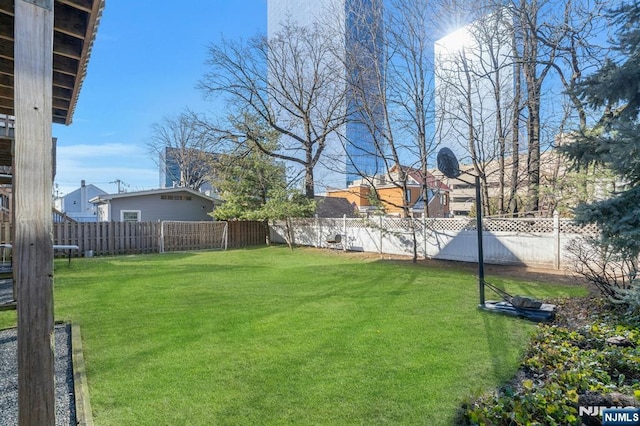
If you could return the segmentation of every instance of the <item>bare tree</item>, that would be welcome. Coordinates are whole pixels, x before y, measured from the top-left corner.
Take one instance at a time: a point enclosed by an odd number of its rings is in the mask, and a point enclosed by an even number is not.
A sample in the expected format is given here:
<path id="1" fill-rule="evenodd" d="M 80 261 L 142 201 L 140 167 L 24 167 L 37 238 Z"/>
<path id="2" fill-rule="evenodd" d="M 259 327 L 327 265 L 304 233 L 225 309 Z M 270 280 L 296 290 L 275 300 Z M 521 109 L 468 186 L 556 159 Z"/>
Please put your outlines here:
<path id="1" fill-rule="evenodd" d="M 267 155 L 298 165 L 304 174 L 304 192 L 307 198 L 314 199 L 314 169 L 321 159 L 330 140 L 347 120 L 346 95 L 342 65 L 335 57 L 335 41 L 316 25 L 307 27 L 287 21 L 273 37 L 257 36 L 245 43 L 223 40 L 218 44 L 210 46 L 208 63 L 211 68 L 201 81 L 199 86 L 206 96 L 212 98 L 221 95 L 227 99 L 231 114 L 235 116 L 251 115 L 256 116 L 268 126 L 282 135 L 279 146 L 275 149 L 256 141 L 256 146 Z"/>
<path id="2" fill-rule="evenodd" d="M 507 211 L 516 217 L 520 207 L 518 200 L 518 191 L 520 187 L 520 119 L 522 108 L 522 67 L 520 62 L 514 60 L 514 95 L 511 113 L 511 159 L 510 163 L 511 169 L 509 187 L 509 199 L 507 205 Z M 517 57 L 517 47 L 515 31 L 510 31 L 511 37 L 511 50 L 513 58 Z"/>
<path id="3" fill-rule="evenodd" d="M 515 59 L 521 68 L 524 82 L 526 115 L 528 192 L 526 210 L 531 211 L 538 211 L 540 207 L 541 159 L 542 144 L 551 145 L 561 129 L 561 123 L 551 123 L 550 140 L 544 142 L 541 133 L 544 116 L 551 117 L 551 112 L 541 110 L 543 103 L 550 109 L 559 99 L 568 98 L 582 128 L 586 123 L 586 115 L 584 105 L 574 93 L 573 88 L 580 81 L 585 70 L 596 67 L 603 52 L 593 41 L 602 35 L 603 23 L 601 12 L 609 3 L 601 0 L 573 0 L 562 2 L 547 0 L 513 0 L 508 7 L 514 17 L 514 30 L 516 37 Z M 555 77 L 559 79 L 560 85 L 556 84 Z"/>
<path id="4" fill-rule="evenodd" d="M 571 10 L 566 9 L 562 19 L 562 25 L 566 30 L 566 35 L 557 45 L 558 59 L 552 66 L 564 90 L 562 117 L 558 125 L 554 146 L 570 143 L 575 135 L 575 128 L 580 132 L 586 131 L 588 122 L 587 104 L 584 99 L 577 95 L 576 88 L 582 80 L 584 75 L 601 66 L 603 58 L 607 56 L 608 46 L 600 46 L 594 39 L 594 35 L 607 34 L 608 20 L 602 10 L 610 4 L 603 1 L 573 1 Z M 566 210 L 568 206 L 574 206 L 581 202 L 594 201 L 594 188 L 599 187 L 605 193 L 607 187 L 614 185 L 612 177 L 604 168 L 593 165 L 589 167 L 579 167 L 571 171 L 566 165 L 566 160 L 561 154 L 554 154 L 550 174 L 541 177 L 543 190 L 540 195 L 542 207 L 547 211 Z M 553 38 L 549 39 L 544 32 L 540 32 L 538 38 L 543 45 L 552 45 L 556 42 Z"/>
<path id="5" fill-rule="evenodd" d="M 209 180 L 211 171 L 210 166 L 210 160 L 216 141 L 211 132 L 201 125 L 197 115 L 188 110 L 177 115 L 164 117 L 162 121 L 152 125 L 152 133 L 147 145 L 152 157 L 164 173 L 167 179 L 173 181 L 174 186 L 185 187 L 198 190 Z"/>
<path id="6" fill-rule="evenodd" d="M 390 1 L 386 10 L 382 1 L 354 1 L 346 12 L 348 16 L 346 20 L 352 27 L 341 29 L 348 36 L 357 35 L 351 39 L 344 57 L 347 81 L 350 92 L 351 120 L 358 120 L 365 129 L 372 144 L 363 145 L 361 139 L 352 139 L 345 134 L 346 152 L 351 152 L 356 147 L 371 156 L 379 159 L 381 166 L 378 177 L 383 177 L 386 184 L 395 186 L 403 195 L 395 200 L 383 199 L 378 192 L 376 177 L 366 170 L 358 170 L 359 175 L 368 182 L 373 191 L 375 199 L 402 210 L 413 239 L 413 261 L 417 260 L 417 237 L 415 223 L 412 219 L 412 200 L 408 196 L 410 179 L 415 170 L 402 164 L 403 154 L 411 154 L 418 158 L 419 170 L 422 176 L 422 196 L 425 205 L 423 214 L 428 215 L 428 190 L 427 167 L 429 155 L 434 149 L 428 129 L 429 108 L 433 99 L 429 81 L 429 39 L 425 21 L 429 11 L 427 1 Z"/>
<path id="7" fill-rule="evenodd" d="M 468 149 L 476 170 L 480 165 L 473 159 L 477 156 L 480 163 L 495 160 L 498 165 L 496 205 L 497 213 L 516 212 L 521 208 L 518 195 L 522 184 L 526 185 L 527 191 L 525 211 L 540 211 L 541 155 L 545 147 L 552 146 L 570 118 L 576 117 L 582 127 L 586 120 L 584 105 L 573 93 L 573 87 L 582 77 L 585 70 L 597 64 L 602 52 L 592 41 L 602 30 L 602 21 L 599 17 L 605 2 L 598 0 L 574 0 L 563 2 L 544 0 L 481 1 L 472 5 L 455 0 L 440 0 L 440 10 L 456 11 L 468 24 L 467 28 L 474 41 L 473 47 L 458 56 L 458 72 L 461 78 L 450 87 L 444 99 L 456 90 L 463 100 L 465 89 L 481 89 L 472 95 L 475 100 L 457 105 L 439 105 L 439 111 L 462 124 L 456 131 L 466 128 L 465 136 L 468 142 L 483 136 L 485 141 L 477 140 L 475 150 Z M 521 166 L 522 136 L 526 138 L 526 170 Z M 492 132 L 487 132 L 487 118 L 496 125 Z M 556 107 L 566 104 L 570 106 L 559 113 Z M 461 77 L 469 72 L 470 82 Z M 452 137 L 450 129 L 442 137 Z M 438 66 L 436 72 L 447 73 Z M 480 96 L 494 105 L 481 101 Z M 470 131 L 471 121 L 476 131 Z M 500 15 L 499 20 L 490 19 Z"/>
<path id="8" fill-rule="evenodd" d="M 438 147 L 435 129 L 438 125 L 433 114 L 434 103 L 433 76 L 432 36 L 429 26 L 430 16 L 433 12 L 433 6 L 430 1 L 420 0 L 391 0 L 387 6 L 387 39 L 393 53 L 389 70 L 392 74 L 388 81 L 390 98 L 396 112 L 396 125 L 407 134 L 406 150 L 417 158 L 418 169 L 423 177 L 421 196 L 424 202 L 423 217 L 429 217 L 429 198 L 430 192 L 428 176 L 430 161 Z"/>
<path id="9" fill-rule="evenodd" d="M 442 122 L 440 140 L 457 141 L 468 154 L 475 171 L 480 177 L 484 214 L 490 214 L 488 182 L 488 173 L 497 174 L 498 182 L 497 209 L 500 214 L 505 211 L 505 162 L 510 147 L 507 142 L 512 136 L 513 128 L 510 123 L 515 115 L 513 111 L 517 109 L 516 98 L 513 90 L 514 66 L 511 56 L 511 37 L 509 16 L 501 8 L 439 40 L 436 46 L 436 68 L 438 109 L 436 113 Z M 489 170 L 487 166 L 493 162 L 498 162 L 497 170 Z"/>

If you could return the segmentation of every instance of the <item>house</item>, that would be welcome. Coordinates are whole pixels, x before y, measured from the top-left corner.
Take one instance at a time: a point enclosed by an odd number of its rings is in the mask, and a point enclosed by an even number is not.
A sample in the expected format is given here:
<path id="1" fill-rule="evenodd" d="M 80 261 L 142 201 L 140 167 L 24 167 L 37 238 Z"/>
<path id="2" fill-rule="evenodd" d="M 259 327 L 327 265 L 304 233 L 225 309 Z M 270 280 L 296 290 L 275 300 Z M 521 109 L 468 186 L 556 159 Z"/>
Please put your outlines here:
<path id="1" fill-rule="evenodd" d="M 406 199 L 410 208 L 410 216 L 415 217 L 422 217 L 424 213 L 424 201 L 422 195 L 423 186 L 426 182 L 428 190 L 428 205 L 429 217 L 449 217 L 449 187 L 430 173 L 425 176 L 418 170 L 404 166 L 394 166 L 389 173 L 355 181 L 352 185 L 347 188 L 327 191 L 327 196 L 345 198 L 358 209 L 361 214 L 370 214 L 382 209 L 389 216 L 405 217 L 402 205 Z M 400 174 L 401 170 L 407 174 L 407 191 L 403 193 Z"/>
<path id="2" fill-rule="evenodd" d="M 349 202 L 346 198 L 323 196 L 316 196 L 314 197 L 316 204 L 316 215 L 320 218 L 334 218 L 347 217 L 351 218 L 356 217 L 355 213 L 357 209 L 356 205 Z"/>
<path id="3" fill-rule="evenodd" d="M 177 221 L 209 221 L 214 219 L 210 214 L 221 201 L 189 188 L 165 188 L 161 189 L 102 195 L 89 200 L 97 207 L 97 221 L 145 222 L 170 220 Z"/>
<path id="4" fill-rule="evenodd" d="M 97 215 L 96 206 L 88 201 L 99 196 L 106 195 L 108 193 L 92 184 L 87 185 L 83 179 L 79 188 L 62 197 L 57 197 L 54 202 L 55 208 L 69 217 L 78 222 L 97 222 Z"/>
<path id="5" fill-rule="evenodd" d="M 549 149 L 541 154 L 540 181 L 540 206 L 537 212 L 516 211 L 519 214 L 552 217 L 554 211 L 570 216 L 575 206 L 584 201 L 601 199 L 622 184 L 603 170 L 590 172 L 592 176 L 584 176 L 580 190 L 576 191 L 577 179 L 568 161 L 557 149 Z M 507 208 L 509 204 L 513 170 L 516 158 L 518 167 L 515 200 L 519 209 L 526 204 L 528 186 L 527 177 L 527 153 L 520 153 L 517 157 L 509 156 L 504 159 L 504 175 L 500 174 L 501 166 L 498 160 L 492 160 L 482 165 L 486 179 L 486 189 L 492 210 L 491 214 L 499 214 L 500 197 Z M 474 166 L 467 164 L 460 164 L 460 169 L 464 174 L 461 179 L 445 177 L 439 170 L 431 170 L 432 174 L 447 185 L 450 189 L 450 210 L 453 217 L 467 217 L 475 211 L 475 203 Z M 558 135 L 556 139 L 556 146 L 562 145 L 571 135 Z"/>

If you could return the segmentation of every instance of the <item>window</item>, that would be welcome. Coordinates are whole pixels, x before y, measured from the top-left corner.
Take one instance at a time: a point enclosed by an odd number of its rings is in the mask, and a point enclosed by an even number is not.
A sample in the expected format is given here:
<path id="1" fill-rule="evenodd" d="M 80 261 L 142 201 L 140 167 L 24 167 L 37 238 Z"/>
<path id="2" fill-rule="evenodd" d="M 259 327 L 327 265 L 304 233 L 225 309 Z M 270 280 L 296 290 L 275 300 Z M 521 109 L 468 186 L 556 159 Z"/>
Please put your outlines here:
<path id="1" fill-rule="evenodd" d="M 474 202 L 474 198 L 470 197 L 453 197 L 452 200 L 452 202 L 457 203 L 467 203 Z"/>
<path id="2" fill-rule="evenodd" d="M 177 201 L 184 200 L 189 201 L 191 200 L 191 196 L 187 196 L 169 195 L 162 195 L 159 197 L 163 200 L 179 200 Z"/>
<path id="3" fill-rule="evenodd" d="M 139 210 L 122 210 L 121 213 L 121 221 L 124 222 L 140 222 L 141 218 L 141 211 Z"/>

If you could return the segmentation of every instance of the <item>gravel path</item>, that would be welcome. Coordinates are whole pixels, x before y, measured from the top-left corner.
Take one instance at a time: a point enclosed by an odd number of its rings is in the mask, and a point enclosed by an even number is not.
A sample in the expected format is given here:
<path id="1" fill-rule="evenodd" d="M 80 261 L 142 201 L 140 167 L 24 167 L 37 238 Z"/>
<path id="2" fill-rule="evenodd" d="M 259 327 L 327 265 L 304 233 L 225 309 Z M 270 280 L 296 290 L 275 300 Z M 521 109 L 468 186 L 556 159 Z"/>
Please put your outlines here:
<path id="1" fill-rule="evenodd" d="M 59 426 L 76 425 L 75 402 L 74 394 L 73 371 L 71 357 L 71 327 L 67 325 L 55 325 L 55 388 L 56 420 L 55 424 Z M 0 330 L 0 414 L 0 426 L 13 426 L 18 424 L 18 409 L 17 405 L 18 395 L 17 350 L 17 334 L 16 329 Z"/>
<path id="2" fill-rule="evenodd" d="M 8 280 L 0 280 L 0 305 L 8 303 L 13 302 L 13 289 L 12 280 Z"/>

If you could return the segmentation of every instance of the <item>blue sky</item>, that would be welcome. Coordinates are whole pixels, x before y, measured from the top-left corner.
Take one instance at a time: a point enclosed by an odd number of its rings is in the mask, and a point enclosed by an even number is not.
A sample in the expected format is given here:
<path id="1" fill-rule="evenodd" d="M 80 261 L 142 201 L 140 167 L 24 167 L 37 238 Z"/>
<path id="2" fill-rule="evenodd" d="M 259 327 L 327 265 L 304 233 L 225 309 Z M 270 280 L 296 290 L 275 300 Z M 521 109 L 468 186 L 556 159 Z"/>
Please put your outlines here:
<path id="1" fill-rule="evenodd" d="M 128 184 L 127 191 L 157 188 L 159 184 L 159 171 L 146 146 L 151 134 L 151 125 L 162 121 L 163 117 L 181 112 L 187 107 L 198 112 L 214 113 L 221 105 L 205 100 L 195 86 L 206 71 L 207 46 L 220 40 L 221 36 L 230 39 L 249 38 L 260 32 L 266 32 L 266 0 L 187 0 L 179 2 L 166 0 L 107 0 L 74 116 L 71 126 L 53 125 L 53 136 L 57 138 L 57 172 L 55 181 L 58 194 L 63 195 L 77 189 L 82 179 L 110 193 L 117 192 L 116 179 Z"/>

